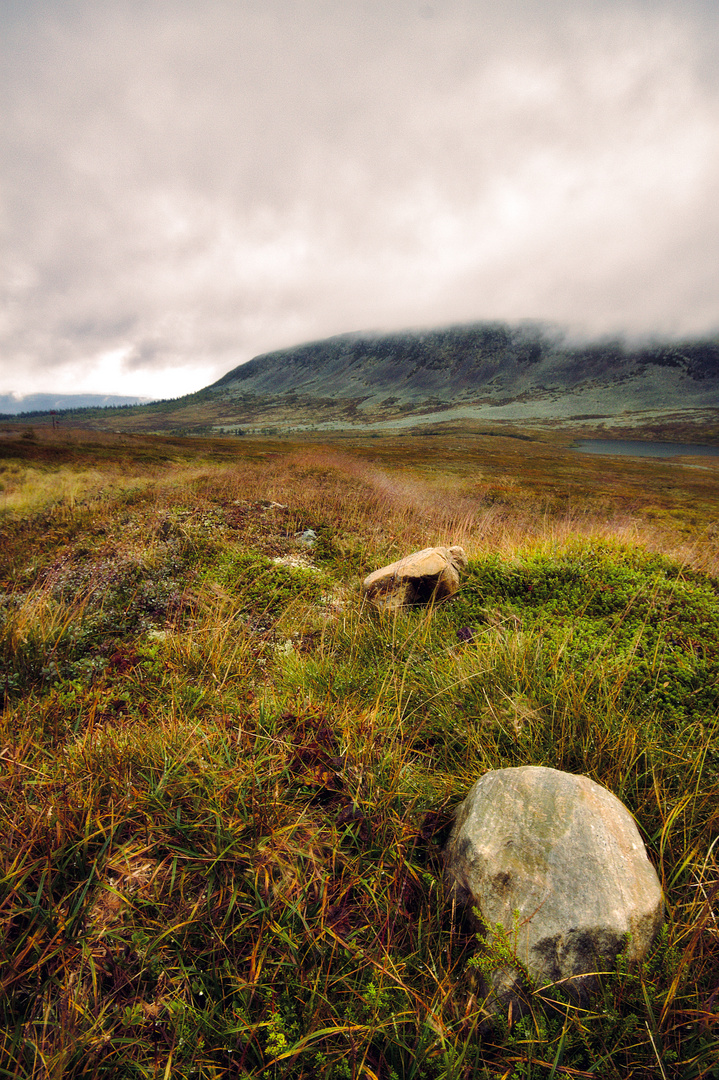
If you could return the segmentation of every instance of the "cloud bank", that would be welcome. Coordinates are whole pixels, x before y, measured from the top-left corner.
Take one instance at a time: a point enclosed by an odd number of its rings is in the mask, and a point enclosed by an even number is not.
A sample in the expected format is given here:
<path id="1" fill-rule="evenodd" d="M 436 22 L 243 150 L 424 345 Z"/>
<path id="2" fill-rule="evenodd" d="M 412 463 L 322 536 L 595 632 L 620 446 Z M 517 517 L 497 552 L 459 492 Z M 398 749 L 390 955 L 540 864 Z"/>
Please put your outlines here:
<path id="1" fill-rule="evenodd" d="M 590 333 L 693 334 L 719 329 L 719 121 L 718 20 L 712 3 L 527 2 L 371 0 L 140 0 L 43 2 L 6 0 L 0 18 L 0 392 L 83 391 L 173 396 L 201 387 L 257 353 L 334 333 L 490 319 L 547 319 Z"/>

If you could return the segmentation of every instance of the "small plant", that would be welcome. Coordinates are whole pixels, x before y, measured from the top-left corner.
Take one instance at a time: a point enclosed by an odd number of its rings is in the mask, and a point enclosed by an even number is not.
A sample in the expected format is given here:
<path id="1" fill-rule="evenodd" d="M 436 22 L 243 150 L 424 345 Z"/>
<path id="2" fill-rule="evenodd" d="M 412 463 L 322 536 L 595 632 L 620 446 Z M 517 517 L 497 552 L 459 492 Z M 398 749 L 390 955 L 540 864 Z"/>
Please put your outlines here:
<path id="1" fill-rule="evenodd" d="M 447 446 L 407 437 L 329 444 L 142 437 L 71 436 L 68 426 L 54 441 L 8 439 L 0 537 L 0 913 L 1 925 L 0 1069 L 12 1076 L 203 1077 L 453 1080 L 574 1075 L 655 1077 L 659 1058 L 668 1077 L 709 1080 L 717 1058 L 714 993 L 719 975 L 714 906 L 717 873 L 719 552 L 705 525 L 719 510 L 715 488 L 702 471 L 681 470 L 649 492 L 645 464 L 616 467 L 634 501 L 631 522 L 606 493 L 606 472 L 589 459 L 572 473 L 574 512 L 563 494 L 567 455 L 537 438 L 517 469 L 517 439 L 472 435 Z M 620 959 L 585 1012 L 559 1000 L 544 1011 L 517 958 L 518 923 L 482 937 L 453 915 L 441 858 L 453 809 L 482 771 L 533 762 L 586 773 L 613 790 L 634 812 L 662 880 L 670 914 L 645 965 L 633 968 Z M 380 618 L 362 601 L 361 577 L 372 569 L 432 542 L 464 544 L 472 560 L 458 596 L 443 605 Z M 497 1015 L 491 1033 L 476 980 L 507 966 L 518 972 L 531 1008 L 524 1017 Z M 299 550 L 296 537 L 311 527 L 316 547 Z"/>

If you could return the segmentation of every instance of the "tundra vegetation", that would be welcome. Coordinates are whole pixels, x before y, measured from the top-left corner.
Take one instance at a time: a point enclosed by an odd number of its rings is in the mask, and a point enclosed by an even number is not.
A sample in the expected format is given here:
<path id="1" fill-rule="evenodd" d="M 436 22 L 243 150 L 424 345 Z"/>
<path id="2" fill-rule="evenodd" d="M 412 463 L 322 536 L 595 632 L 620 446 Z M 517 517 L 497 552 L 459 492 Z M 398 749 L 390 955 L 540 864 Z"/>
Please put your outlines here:
<path id="1" fill-rule="evenodd" d="M 316 442 L 135 438 L 19 426 L 0 440 L 0 630 L 2 711 L 0 741 L 0 1075 L 7 1077 L 223 1077 L 307 1080 L 511 1080 L 568 1077 L 699 1078 L 715 1076 L 719 1054 L 719 842 L 719 466 L 581 457 L 551 434 L 445 432 L 438 436 Z M 511 938 L 489 950 L 452 899 L 441 869 L 453 808 L 487 769 L 528 764 L 585 774 L 615 793 L 635 816 L 666 895 L 666 923 L 645 963 L 602 972 L 591 1007 L 541 1008 L 486 1029 L 477 973 L 511 960 Z M 364 602 L 359 584 L 367 572 L 428 544 L 462 544 L 471 560 L 458 595 L 444 604 L 385 615 Z M 310 549 L 295 540 L 307 528 L 318 536 Z"/>

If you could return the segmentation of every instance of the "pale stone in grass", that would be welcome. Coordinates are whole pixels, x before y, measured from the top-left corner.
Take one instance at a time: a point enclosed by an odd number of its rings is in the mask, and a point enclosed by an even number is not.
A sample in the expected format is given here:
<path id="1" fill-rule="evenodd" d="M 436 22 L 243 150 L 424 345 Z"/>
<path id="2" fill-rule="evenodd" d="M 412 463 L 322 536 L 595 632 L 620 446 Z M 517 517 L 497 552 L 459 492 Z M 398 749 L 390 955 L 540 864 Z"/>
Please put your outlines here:
<path id="1" fill-rule="evenodd" d="M 431 547 L 412 553 L 400 560 L 373 572 L 364 579 L 363 587 L 368 598 L 383 610 L 394 611 L 404 606 L 446 599 L 458 590 L 460 582 L 460 572 L 466 568 L 467 560 L 464 550 L 456 545 L 451 547 Z"/>
<path id="2" fill-rule="evenodd" d="M 446 852 L 446 864 L 459 900 L 477 909 L 491 945 L 501 924 L 516 963 L 497 967 L 488 978 L 488 1006 L 491 1011 L 512 1001 L 516 1011 L 527 994 L 525 972 L 534 988 L 546 987 L 549 998 L 556 986 L 584 1004 L 597 980 L 589 973 L 614 970 L 620 950 L 630 962 L 644 958 L 661 924 L 664 911 L 661 888 L 632 815 L 613 794 L 588 778 L 543 767 L 528 766 L 488 772 L 477 781 L 459 808 Z"/>
<path id="3" fill-rule="evenodd" d="M 316 544 L 318 538 L 316 532 L 312 529 L 308 528 L 304 532 L 296 534 L 297 542 L 304 547 L 309 548 L 313 548 Z"/>

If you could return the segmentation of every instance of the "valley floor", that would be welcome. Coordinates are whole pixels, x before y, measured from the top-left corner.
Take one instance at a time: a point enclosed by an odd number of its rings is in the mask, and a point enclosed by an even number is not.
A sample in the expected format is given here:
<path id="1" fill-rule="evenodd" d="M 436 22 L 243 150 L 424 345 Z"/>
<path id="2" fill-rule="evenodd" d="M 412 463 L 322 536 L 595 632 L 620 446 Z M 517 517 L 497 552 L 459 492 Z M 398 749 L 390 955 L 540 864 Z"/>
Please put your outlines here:
<path id="1" fill-rule="evenodd" d="M 719 463 L 596 458 L 577 454 L 560 433 L 515 430 L 426 432 L 421 436 L 314 440 L 187 439 L 20 426 L 0 440 L 0 860 L 0 1068 L 7 1077 L 324 1077 L 328 1080 L 516 1080 L 527 1077 L 706 1078 L 717 1075 L 719 959 Z M 484 770 L 537 763 L 588 775 L 614 792 L 635 815 L 668 904 L 665 925 L 644 965 L 605 972 L 591 1010 L 534 1011 L 487 1029 L 474 960 L 487 950 L 468 919 L 455 909 L 443 875 L 442 851 L 454 809 Z M 360 585 L 366 573 L 419 547 L 461 543 L 471 560 L 459 594 L 445 604 L 384 617 L 365 604 Z M 317 535 L 309 548 L 298 539 L 309 528 Z"/>

